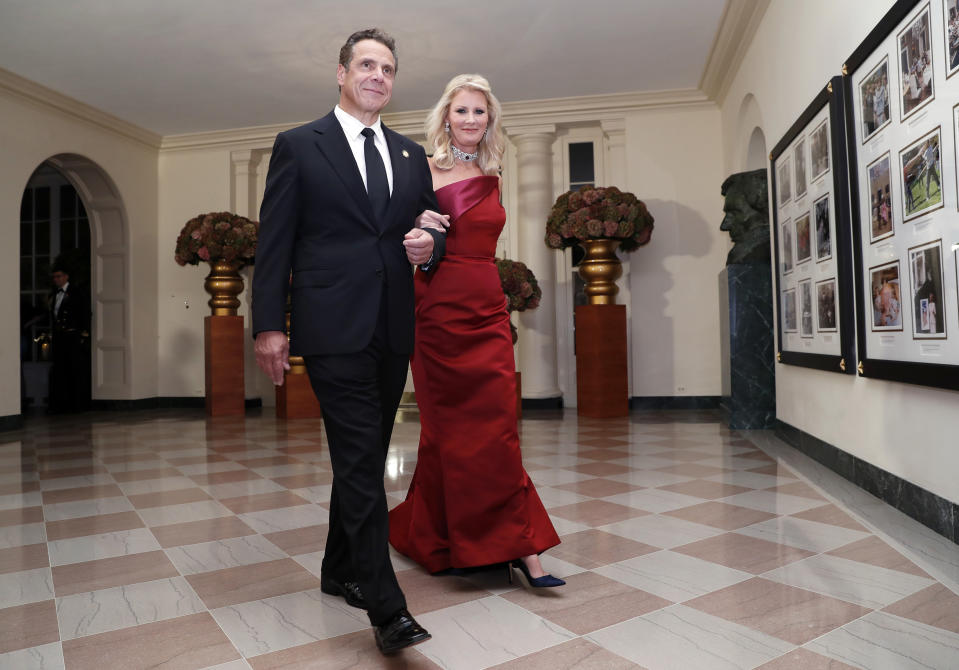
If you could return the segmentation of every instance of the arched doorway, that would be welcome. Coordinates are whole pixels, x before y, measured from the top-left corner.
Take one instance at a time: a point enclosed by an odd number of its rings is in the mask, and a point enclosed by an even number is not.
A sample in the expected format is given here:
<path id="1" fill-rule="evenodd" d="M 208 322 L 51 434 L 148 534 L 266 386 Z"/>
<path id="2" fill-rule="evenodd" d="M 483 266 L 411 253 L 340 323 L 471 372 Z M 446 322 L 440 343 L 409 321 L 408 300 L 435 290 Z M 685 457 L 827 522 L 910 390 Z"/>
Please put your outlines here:
<path id="1" fill-rule="evenodd" d="M 82 411 L 89 408 L 91 397 L 90 371 L 90 228 L 85 205 L 72 184 L 50 164 L 44 163 L 31 176 L 21 199 L 20 233 L 21 407 L 45 408 L 49 411 Z"/>
<path id="2" fill-rule="evenodd" d="M 84 156 L 73 154 L 58 154 L 41 163 L 41 168 L 57 173 L 74 189 L 85 213 L 89 238 L 89 293 L 91 297 L 92 324 L 90 332 L 91 350 L 91 394 L 95 407 L 98 400 L 130 399 L 131 395 L 131 331 L 129 245 L 129 227 L 122 198 L 112 179 L 99 165 Z"/>

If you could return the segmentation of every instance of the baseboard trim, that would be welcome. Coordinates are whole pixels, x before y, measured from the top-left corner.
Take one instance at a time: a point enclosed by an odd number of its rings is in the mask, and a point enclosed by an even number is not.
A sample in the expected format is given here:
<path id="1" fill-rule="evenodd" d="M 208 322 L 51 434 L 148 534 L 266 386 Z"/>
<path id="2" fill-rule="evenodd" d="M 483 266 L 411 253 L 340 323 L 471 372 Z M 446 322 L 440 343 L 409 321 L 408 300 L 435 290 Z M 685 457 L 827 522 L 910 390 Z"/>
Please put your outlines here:
<path id="1" fill-rule="evenodd" d="M 0 432 L 3 432 L 17 430 L 23 427 L 24 421 L 22 413 L 14 415 L 0 416 Z"/>
<path id="2" fill-rule="evenodd" d="M 99 411 L 131 411 L 153 409 L 182 409 L 205 408 L 205 397 L 153 397 L 129 400 L 96 399 L 92 401 L 92 409 Z M 245 403 L 245 409 L 262 408 L 262 400 L 258 398 L 246 398 Z"/>
<path id="3" fill-rule="evenodd" d="M 563 400 L 561 396 L 560 397 L 546 398 L 522 398 L 522 403 L 521 405 L 523 410 L 542 410 L 563 409 Z"/>
<path id="4" fill-rule="evenodd" d="M 645 396 L 641 397 L 630 397 L 628 407 L 632 410 L 638 409 L 651 410 L 679 410 L 702 409 L 718 409 L 720 404 L 720 396 Z"/>
<path id="5" fill-rule="evenodd" d="M 950 501 L 869 463 L 778 419 L 774 433 L 786 443 L 874 496 L 939 534 L 959 545 L 959 504 Z"/>

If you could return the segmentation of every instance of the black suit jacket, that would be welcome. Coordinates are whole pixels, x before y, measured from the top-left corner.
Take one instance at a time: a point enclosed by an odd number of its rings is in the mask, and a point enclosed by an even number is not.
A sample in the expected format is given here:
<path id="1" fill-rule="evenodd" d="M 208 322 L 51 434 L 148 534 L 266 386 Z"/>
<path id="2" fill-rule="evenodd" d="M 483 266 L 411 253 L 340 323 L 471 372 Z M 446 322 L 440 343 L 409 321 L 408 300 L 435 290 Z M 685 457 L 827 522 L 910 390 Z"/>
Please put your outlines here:
<path id="1" fill-rule="evenodd" d="M 74 333 L 81 334 L 89 331 L 91 323 L 91 311 L 89 297 L 76 283 L 70 283 L 67 287 L 59 311 L 55 311 L 57 293 L 56 289 L 51 295 L 49 304 L 52 329 L 54 333 Z"/>
<path id="2" fill-rule="evenodd" d="M 383 126 L 392 164 L 393 189 L 385 220 L 376 221 L 361 175 L 340 124 L 332 112 L 320 120 L 278 134 L 274 145 L 262 205 L 252 293 L 252 327 L 254 336 L 261 331 L 285 330 L 285 308 L 287 292 L 292 291 L 291 355 L 323 355 L 358 352 L 370 343 L 377 321 L 381 299 L 386 299 L 389 343 L 395 354 L 412 353 L 414 328 L 412 270 L 401 241 L 414 225 L 415 217 L 425 209 L 439 210 L 425 153 L 421 146 Z M 445 234 L 428 230 L 434 238 L 434 261 L 438 261 L 445 251 Z"/>

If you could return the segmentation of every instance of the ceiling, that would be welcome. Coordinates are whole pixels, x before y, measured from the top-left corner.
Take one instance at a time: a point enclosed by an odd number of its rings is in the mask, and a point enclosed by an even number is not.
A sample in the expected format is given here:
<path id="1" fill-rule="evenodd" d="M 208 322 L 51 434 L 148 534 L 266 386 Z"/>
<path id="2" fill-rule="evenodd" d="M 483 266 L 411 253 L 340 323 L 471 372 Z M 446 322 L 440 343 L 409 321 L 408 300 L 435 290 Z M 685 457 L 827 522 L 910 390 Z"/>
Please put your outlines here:
<path id="1" fill-rule="evenodd" d="M 600 94 L 696 88 L 700 84 L 728 0 L 486 0 L 474 3 L 439 0 L 370 0 L 355 4 L 342 0 L 1 0 L 0 5 L 0 67 L 160 135 L 167 135 L 303 121 L 323 115 L 337 102 L 335 71 L 339 47 L 353 30 L 377 25 L 396 36 L 400 64 L 388 113 L 430 108 L 452 75 L 476 71 L 488 77 L 503 102 Z"/>

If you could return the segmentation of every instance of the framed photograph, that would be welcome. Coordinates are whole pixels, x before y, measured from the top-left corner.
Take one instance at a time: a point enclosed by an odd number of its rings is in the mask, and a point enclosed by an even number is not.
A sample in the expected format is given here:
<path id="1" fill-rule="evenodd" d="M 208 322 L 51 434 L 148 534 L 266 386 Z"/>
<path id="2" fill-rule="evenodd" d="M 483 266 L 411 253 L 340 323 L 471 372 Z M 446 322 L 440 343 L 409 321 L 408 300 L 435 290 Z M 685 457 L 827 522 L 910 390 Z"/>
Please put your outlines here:
<path id="1" fill-rule="evenodd" d="M 779 206 L 782 207 L 791 201 L 791 179 L 790 164 L 788 158 L 778 167 L 778 183 L 780 184 L 779 199 Z"/>
<path id="2" fill-rule="evenodd" d="M 782 225 L 782 265 L 781 265 L 783 274 L 791 273 L 793 269 L 793 239 L 791 222 L 787 220 Z"/>
<path id="3" fill-rule="evenodd" d="M 915 247 L 909 250 L 910 284 L 913 312 L 913 338 L 918 339 L 942 339 L 946 337 L 945 321 L 944 286 L 941 239 Z"/>
<path id="4" fill-rule="evenodd" d="M 810 215 L 807 213 L 796 219 L 795 225 L 796 229 L 796 259 L 798 265 L 810 260 L 811 256 L 810 223 Z"/>
<path id="5" fill-rule="evenodd" d="M 812 289 L 812 284 L 810 278 L 799 282 L 799 302 L 800 311 L 799 315 L 800 327 L 800 336 L 804 338 L 809 338 L 813 337 L 813 312 Z"/>
<path id="6" fill-rule="evenodd" d="M 930 21 L 930 8 L 928 3 L 906 26 L 898 35 L 900 62 L 900 82 L 902 94 L 901 116 L 903 120 L 931 102 L 935 96 L 932 44 L 932 35 Z"/>
<path id="7" fill-rule="evenodd" d="M 885 58 L 866 76 L 860 85 L 860 97 L 862 124 L 862 143 L 866 142 L 889 123 L 890 117 L 888 79 L 888 58 Z"/>
<path id="8" fill-rule="evenodd" d="M 872 310 L 873 314 L 872 327 L 874 331 L 902 330 L 902 317 L 899 266 L 899 261 L 894 262 L 871 269 Z"/>
<path id="9" fill-rule="evenodd" d="M 806 195 L 807 188 L 806 174 L 805 139 L 800 139 L 797 143 L 794 152 L 795 176 L 795 195 L 797 200 Z"/>
<path id="10" fill-rule="evenodd" d="M 896 0 L 843 65 L 843 88 L 850 101 L 845 110 L 847 127 L 852 135 L 847 146 L 857 314 L 858 372 L 866 377 L 959 390 L 959 270 L 954 246 L 959 240 L 959 145 L 959 78 L 956 74 L 957 0 Z M 889 98 L 891 120 L 878 132 L 871 130 L 866 110 L 871 89 L 863 86 L 887 62 L 889 79 L 901 88 Z"/>
<path id="11" fill-rule="evenodd" d="M 936 129 L 912 143 L 900 152 L 900 160 L 902 171 L 903 220 L 907 222 L 943 206 L 940 128 Z"/>
<path id="12" fill-rule="evenodd" d="M 816 283 L 817 309 L 817 330 L 820 332 L 836 332 L 837 328 L 836 299 L 836 284 L 834 279 L 828 279 Z"/>
<path id="13" fill-rule="evenodd" d="M 815 202 L 813 207 L 815 219 L 816 253 L 816 259 L 818 263 L 828 260 L 832 257 L 832 238 L 830 222 L 829 199 L 828 194 Z"/>
<path id="14" fill-rule="evenodd" d="M 791 288 L 784 292 L 782 301 L 783 315 L 783 320 L 782 327 L 784 331 L 792 333 L 798 332 L 797 310 L 796 299 L 796 288 Z"/>
<path id="15" fill-rule="evenodd" d="M 816 181 L 829 170 L 829 151 L 828 120 L 824 120 L 812 133 L 811 138 L 811 156 L 812 172 L 811 181 Z"/>
<path id="16" fill-rule="evenodd" d="M 946 77 L 950 77 L 959 71 L 959 0 L 944 0 L 943 4 L 944 16 L 945 52 L 946 56 Z"/>
<path id="17" fill-rule="evenodd" d="M 888 152 L 867 166 L 870 216 L 871 220 L 870 231 L 870 242 L 874 243 L 879 240 L 892 236 L 894 232 L 892 220 L 892 202 L 890 190 L 890 155 Z"/>
<path id="18" fill-rule="evenodd" d="M 945 52 L 946 58 L 946 78 L 950 77 L 959 71 L 959 0 L 943 0 L 944 20 Z"/>
<path id="19" fill-rule="evenodd" d="M 773 209 L 772 231 L 776 238 L 773 242 L 777 308 L 777 360 L 782 364 L 848 374 L 855 372 L 855 304 L 853 296 L 855 278 L 849 212 L 849 182 L 846 162 L 847 126 L 844 118 L 845 96 L 841 78 L 835 76 L 809 103 L 771 152 L 769 172 L 772 180 L 772 198 L 781 203 L 780 182 L 791 174 L 795 198 Z M 799 197 L 801 186 L 805 186 L 805 196 Z"/>

